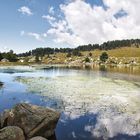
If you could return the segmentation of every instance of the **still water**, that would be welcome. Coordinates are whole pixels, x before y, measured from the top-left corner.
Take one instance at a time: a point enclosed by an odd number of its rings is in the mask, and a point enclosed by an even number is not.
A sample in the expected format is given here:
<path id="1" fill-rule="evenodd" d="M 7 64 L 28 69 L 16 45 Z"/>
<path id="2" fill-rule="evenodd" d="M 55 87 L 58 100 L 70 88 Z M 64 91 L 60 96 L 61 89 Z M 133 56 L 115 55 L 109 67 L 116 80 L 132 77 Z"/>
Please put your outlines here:
<path id="1" fill-rule="evenodd" d="M 24 102 L 53 108 L 61 112 L 61 117 L 58 123 L 56 130 L 56 140 L 136 140 L 140 139 L 140 74 L 134 75 L 127 73 L 121 73 L 105 71 L 95 70 L 86 70 L 70 69 L 57 67 L 53 67 L 44 69 L 29 67 L 19 67 L 0 67 L 0 81 L 5 84 L 0 88 L 0 112 L 6 109 L 11 108 L 17 103 Z"/>

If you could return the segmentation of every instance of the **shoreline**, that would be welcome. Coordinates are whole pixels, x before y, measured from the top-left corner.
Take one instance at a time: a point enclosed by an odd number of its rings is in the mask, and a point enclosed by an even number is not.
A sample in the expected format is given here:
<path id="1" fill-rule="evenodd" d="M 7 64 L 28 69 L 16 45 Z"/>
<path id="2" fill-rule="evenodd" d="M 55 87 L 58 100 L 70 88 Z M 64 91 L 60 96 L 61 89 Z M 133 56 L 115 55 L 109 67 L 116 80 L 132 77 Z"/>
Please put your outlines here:
<path id="1" fill-rule="evenodd" d="M 4 67 L 21 66 L 28 66 L 41 69 L 48 69 L 54 67 L 65 68 L 69 68 L 85 70 L 91 70 L 109 72 L 116 72 L 120 73 L 136 75 L 140 75 L 140 65 L 124 64 L 100 64 L 90 63 L 80 64 L 82 63 L 71 65 L 73 64 L 53 64 L 37 63 L 28 63 L 24 64 L 20 63 L 0 63 L 0 67 L 1 67 L 5 66 Z"/>

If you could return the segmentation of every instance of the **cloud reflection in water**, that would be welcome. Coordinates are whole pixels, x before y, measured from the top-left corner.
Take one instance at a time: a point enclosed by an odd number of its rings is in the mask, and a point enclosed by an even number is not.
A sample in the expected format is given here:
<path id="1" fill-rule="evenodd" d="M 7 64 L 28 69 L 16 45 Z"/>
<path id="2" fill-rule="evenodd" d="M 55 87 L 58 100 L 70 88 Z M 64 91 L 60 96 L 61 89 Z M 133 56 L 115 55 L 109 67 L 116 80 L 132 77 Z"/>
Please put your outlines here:
<path id="1" fill-rule="evenodd" d="M 76 123 L 80 118 L 86 114 L 92 114 L 92 118 L 95 114 L 98 116 L 96 120 L 87 123 L 87 122 L 77 128 L 83 129 L 84 132 L 92 134 L 92 136 L 98 138 L 103 137 L 103 139 L 112 138 L 120 134 L 134 136 L 140 133 L 140 87 L 138 82 L 136 83 L 123 80 L 120 80 L 102 77 L 87 77 L 83 75 L 79 76 L 60 76 L 51 78 L 41 77 L 17 77 L 16 80 L 21 82 L 27 85 L 29 91 L 34 93 L 38 93 L 51 99 L 59 101 L 54 108 L 64 112 L 64 117 L 60 121 L 65 125 L 69 122 L 73 121 Z M 76 138 L 78 133 L 81 134 L 80 132 L 76 132 L 72 130 L 71 136 Z M 83 135 L 78 137 L 84 137 Z M 73 129 L 75 128 L 70 128 Z"/>

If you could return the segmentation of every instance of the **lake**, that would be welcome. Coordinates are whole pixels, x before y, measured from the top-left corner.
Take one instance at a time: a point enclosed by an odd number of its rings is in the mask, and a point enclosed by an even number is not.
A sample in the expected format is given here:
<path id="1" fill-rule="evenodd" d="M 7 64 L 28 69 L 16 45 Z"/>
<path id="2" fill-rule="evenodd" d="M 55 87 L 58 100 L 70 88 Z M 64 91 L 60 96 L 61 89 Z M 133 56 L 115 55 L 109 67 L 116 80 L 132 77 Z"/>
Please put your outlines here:
<path id="1" fill-rule="evenodd" d="M 7 67 L 0 67 L 0 81 L 5 84 L 0 88 L 0 113 L 6 109 L 12 108 L 15 104 L 23 102 L 53 108 L 61 112 L 61 117 L 57 125 L 54 139 L 59 140 L 136 140 L 140 139 L 140 73 L 139 69 L 136 74 L 129 73 L 129 71 L 121 73 L 116 71 L 114 72 L 103 69 L 99 70 L 94 70 L 70 69 L 62 67 L 51 67 L 45 68 L 22 66 L 16 66 L 14 67 L 11 66 Z"/>

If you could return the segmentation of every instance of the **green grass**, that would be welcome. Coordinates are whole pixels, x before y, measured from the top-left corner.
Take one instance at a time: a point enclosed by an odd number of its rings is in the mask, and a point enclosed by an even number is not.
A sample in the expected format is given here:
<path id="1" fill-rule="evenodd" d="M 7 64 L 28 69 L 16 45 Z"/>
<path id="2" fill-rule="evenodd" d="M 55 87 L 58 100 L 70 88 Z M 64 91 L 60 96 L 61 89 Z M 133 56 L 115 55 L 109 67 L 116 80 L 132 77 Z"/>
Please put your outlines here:
<path id="1" fill-rule="evenodd" d="M 20 62 L 0 62 L 0 66 L 10 66 L 8 65 L 12 66 L 23 65 L 28 65 L 33 63 L 23 62 L 24 63 Z"/>
<path id="2" fill-rule="evenodd" d="M 101 53 L 105 51 L 106 52 L 107 52 L 110 57 L 140 57 L 140 48 L 130 47 L 122 47 L 124 48 L 120 48 L 106 51 L 104 50 L 100 51 L 102 50 L 95 50 L 90 52 L 94 55 L 92 56 L 94 57 L 98 57 L 102 54 Z M 89 52 L 82 52 L 83 55 L 87 55 Z"/>
<path id="3" fill-rule="evenodd" d="M 81 51 L 82 55 L 81 57 L 76 56 L 66 57 L 67 55 L 67 53 L 58 53 L 54 55 L 50 55 L 50 57 L 45 56 L 43 59 L 43 63 L 48 64 L 62 64 L 66 62 L 73 61 L 77 59 L 85 59 L 86 56 L 89 56 L 90 51 L 92 54 L 92 58 L 95 59 L 99 58 L 99 57 L 102 53 L 103 52 L 108 52 L 106 53 L 110 56 L 108 57 L 118 58 L 119 62 L 120 60 L 125 63 L 127 63 L 123 61 L 128 61 L 128 62 L 132 60 L 134 58 L 135 61 L 136 59 L 139 64 L 140 62 L 140 48 L 137 48 L 133 46 L 134 47 L 126 47 L 114 49 L 106 51 L 104 50 L 85 51 Z M 23 65 L 36 64 L 34 63 L 30 63 L 26 62 L 22 63 L 20 62 L 4 62 L 6 63 L 0 62 L 0 65 L 6 66 L 7 65 Z"/>
<path id="4" fill-rule="evenodd" d="M 117 59 L 123 61 L 121 62 L 126 61 L 128 61 L 128 62 L 132 60 L 130 59 L 134 59 L 133 58 L 137 60 L 137 62 L 139 62 L 140 64 L 140 48 L 132 47 L 124 47 L 122 48 L 114 49 L 106 51 L 107 50 L 100 50 L 88 51 L 84 51 L 80 52 L 82 53 L 82 56 L 80 57 L 76 56 L 66 57 L 67 53 L 59 53 L 55 54 L 55 57 L 54 55 L 50 55 L 51 59 L 46 57 L 44 60 L 45 63 L 49 63 L 49 60 L 51 60 L 51 63 L 56 64 L 60 64 L 65 63 L 65 59 L 66 60 L 72 59 L 70 60 L 73 61 L 80 58 L 83 59 L 85 58 L 83 57 L 89 56 L 90 51 L 92 54 L 92 58 L 95 59 L 99 58 L 100 56 L 103 52 L 108 52 L 106 53 L 110 56 L 108 57 L 119 58 Z M 127 62 L 123 62 L 125 63 Z"/>

